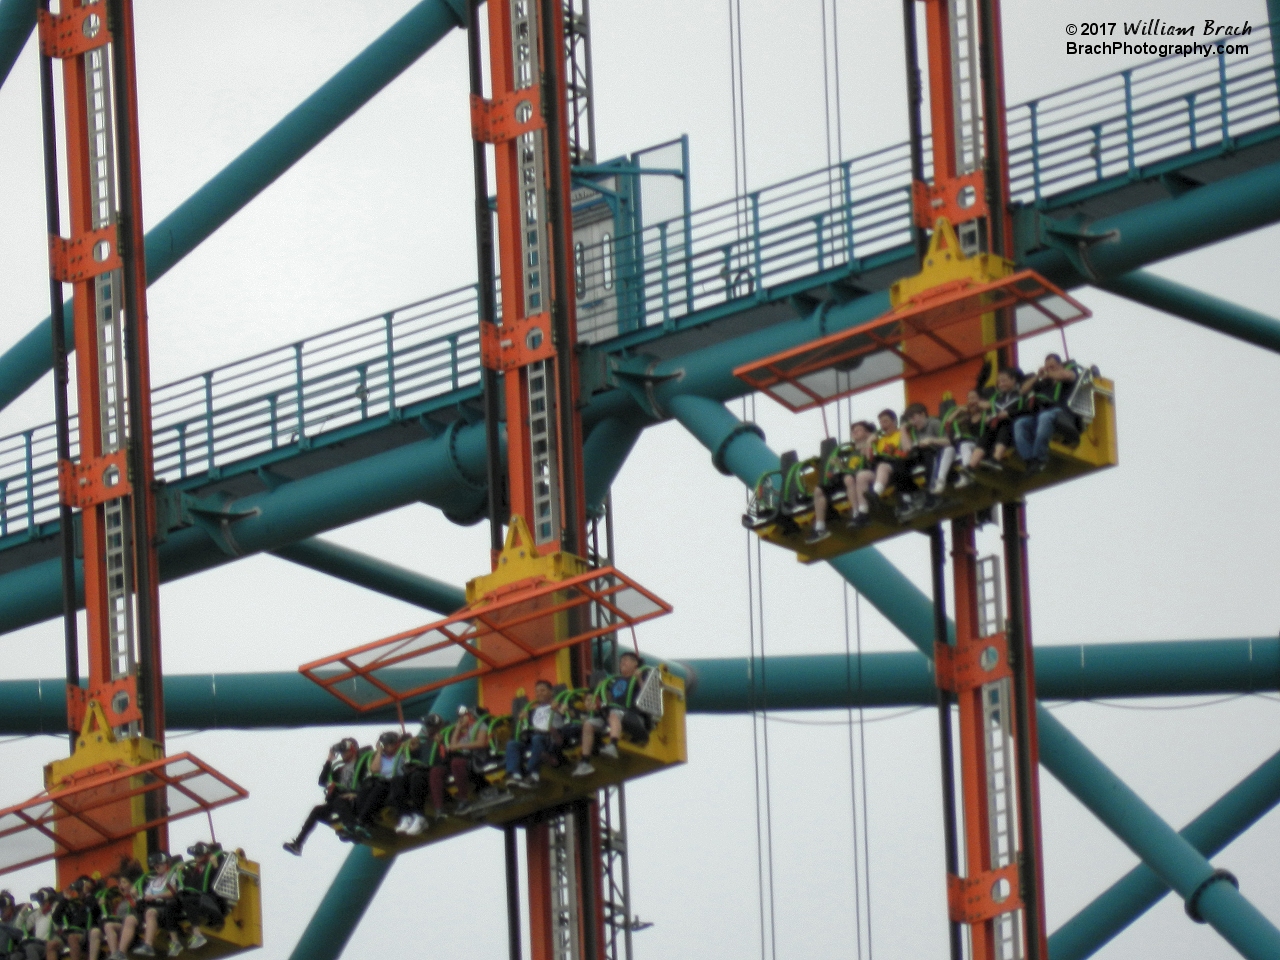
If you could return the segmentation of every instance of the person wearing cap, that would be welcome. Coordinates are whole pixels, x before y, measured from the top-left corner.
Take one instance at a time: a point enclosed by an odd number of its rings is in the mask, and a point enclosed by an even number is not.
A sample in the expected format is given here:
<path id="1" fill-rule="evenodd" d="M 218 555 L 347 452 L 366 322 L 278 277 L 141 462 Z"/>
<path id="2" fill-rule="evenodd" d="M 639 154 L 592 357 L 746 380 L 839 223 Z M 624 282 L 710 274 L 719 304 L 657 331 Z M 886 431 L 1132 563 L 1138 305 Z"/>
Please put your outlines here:
<path id="1" fill-rule="evenodd" d="M 379 736 L 375 749 L 365 767 L 364 777 L 358 787 L 355 805 L 355 821 L 359 831 L 367 831 L 377 814 L 387 804 L 392 782 L 401 772 L 404 760 L 398 750 L 403 738 L 399 732 L 387 731 Z"/>
<path id="2" fill-rule="evenodd" d="M 553 685 L 546 678 L 535 681 L 535 697 L 520 710 L 513 733 L 505 747 L 505 768 L 507 781 L 513 785 L 532 788 L 539 784 L 541 767 L 548 756 L 552 756 L 561 748 L 563 741 L 560 729 L 567 723 L 567 710 L 563 703 L 555 703 Z"/>
<path id="3" fill-rule="evenodd" d="M 402 755 L 402 774 L 392 781 L 388 805 L 400 814 L 395 833 L 416 837 L 427 827 L 427 821 L 424 812 L 430 784 L 431 768 L 442 764 L 443 751 L 440 736 L 445 721 L 438 714 L 432 713 L 422 718 L 420 732 L 414 737 L 408 739 L 399 747 Z"/>
<path id="4" fill-rule="evenodd" d="M 359 774 L 372 758 L 372 751 L 366 751 L 361 765 L 362 753 L 354 738 L 345 738 L 332 746 L 317 782 L 324 791 L 324 801 L 312 809 L 297 836 L 283 844 L 283 849 L 296 856 L 301 856 L 304 844 L 318 823 L 341 823 L 350 833 L 355 825 L 355 803 Z"/>
<path id="5" fill-rule="evenodd" d="M 640 744 L 647 742 L 649 729 L 645 718 L 634 705 L 647 672 L 641 669 L 643 664 L 639 653 L 626 649 L 619 657 L 617 674 L 605 677 L 594 691 L 593 698 L 598 707 L 604 714 L 610 741 L 599 749 L 599 755 L 617 759 L 618 755 L 616 744 L 625 735 L 627 739 Z M 598 735 L 598 728 L 593 723 L 584 723 L 582 734 L 582 756 L 571 776 L 582 777 L 592 774 L 595 768 L 590 762 Z"/>
<path id="6" fill-rule="evenodd" d="M 178 898 L 185 918 L 192 926 L 192 933 L 186 945 L 190 949 L 197 949 L 208 942 L 198 927 L 209 927 L 215 930 L 220 929 L 229 910 L 227 902 L 214 891 L 214 883 L 225 855 L 218 844 L 199 841 L 188 848 L 187 852 L 193 859 L 185 864 L 180 872 Z"/>
<path id="7" fill-rule="evenodd" d="M 181 861 L 180 857 L 172 858 L 164 851 L 153 851 L 147 858 L 148 871 L 135 884 L 136 896 L 143 919 L 143 942 L 133 948 L 132 954 L 145 957 L 156 957 L 154 945 L 159 929 L 164 929 L 170 936 L 169 957 L 175 957 L 183 951 L 183 946 L 179 938 L 181 911 L 177 898 L 179 875 L 175 867 Z"/>
<path id="8" fill-rule="evenodd" d="M 471 762 L 473 751 L 488 750 L 489 739 L 487 727 L 476 723 L 477 716 L 473 708 L 461 704 L 458 709 L 458 718 L 455 723 L 441 731 L 441 738 L 445 746 L 447 761 L 447 771 L 452 777 L 456 790 L 457 803 L 456 812 L 463 813 L 470 804 L 472 795 Z M 429 783 L 432 805 L 437 817 L 443 816 L 446 769 L 445 764 L 431 768 Z"/>

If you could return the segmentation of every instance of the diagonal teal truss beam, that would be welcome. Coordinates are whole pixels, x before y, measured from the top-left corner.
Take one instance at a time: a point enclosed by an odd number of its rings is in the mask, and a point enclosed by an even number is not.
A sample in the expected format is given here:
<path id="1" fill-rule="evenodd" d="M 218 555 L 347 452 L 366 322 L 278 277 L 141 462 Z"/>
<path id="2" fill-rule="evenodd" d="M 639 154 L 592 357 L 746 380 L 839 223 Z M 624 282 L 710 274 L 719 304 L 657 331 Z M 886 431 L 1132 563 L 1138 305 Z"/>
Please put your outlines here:
<path id="1" fill-rule="evenodd" d="M 146 234 L 147 284 L 154 283 L 425 53 L 454 28 L 466 25 L 464 0 L 423 0 L 180 206 Z M 0 357 L 0 410 L 7 406 L 49 370 L 52 364 L 50 321 L 48 317 Z M 0 33 L 0 57 L 14 44 L 22 28 L 23 3 L 18 0 L 0 0 L 0 28 L 12 22 L 9 33 Z M 67 309 L 68 344 L 72 344 L 71 311 Z M 31 19 L 34 24 L 34 2 L 27 1 Z"/>
<path id="2" fill-rule="evenodd" d="M 0 88 L 4 85 L 15 63 L 36 25 L 36 0 L 0 0 Z"/>
<path id="3" fill-rule="evenodd" d="M 1098 283 L 1103 289 L 1131 300 L 1209 328 L 1271 351 L 1280 352 L 1280 320 L 1230 302 L 1146 271 L 1133 271 Z"/>
<path id="4" fill-rule="evenodd" d="M 427 576 L 365 554 L 350 548 L 316 538 L 310 538 L 270 551 L 273 555 L 314 570 L 446 616 L 465 605 L 465 591 Z"/>
<path id="5" fill-rule="evenodd" d="M 1230 883 L 1221 882 L 1212 865 L 1166 823 L 1042 705 L 1037 705 L 1041 760 L 1045 767 L 1163 880 L 1185 900 L 1196 896 L 1200 915 L 1249 960 L 1280 960 L 1280 931 Z M 932 653 L 933 641 L 930 600 L 876 550 L 865 549 L 830 560 L 829 564 L 856 588 L 927 657 Z M 723 472 L 737 476 L 744 484 L 753 485 L 763 471 L 777 468 L 778 458 L 766 445 L 758 428 L 740 421 L 719 403 L 687 396 L 671 407 L 674 414 L 711 452 L 713 463 Z"/>
<path id="6" fill-rule="evenodd" d="M 1093 954 L 1169 893 L 1169 888 L 1146 864 L 1136 867 L 1056 931 L 1049 939 L 1051 960 L 1083 960 Z M 1280 803 L 1280 753 L 1276 753 L 1179 832 L 1182 837 L 1205 857 L 1214 856 Z"/>

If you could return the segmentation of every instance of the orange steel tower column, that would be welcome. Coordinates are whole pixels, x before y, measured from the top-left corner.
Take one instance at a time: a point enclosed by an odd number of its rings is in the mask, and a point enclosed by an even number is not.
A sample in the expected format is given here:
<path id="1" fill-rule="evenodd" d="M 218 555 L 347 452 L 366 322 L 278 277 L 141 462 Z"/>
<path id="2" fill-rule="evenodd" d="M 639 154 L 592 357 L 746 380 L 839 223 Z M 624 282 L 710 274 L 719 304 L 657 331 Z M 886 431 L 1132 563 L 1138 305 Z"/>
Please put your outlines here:
<path id="1" fill-rule="evenodd" d="M 150 423 L 150 389 L 146 340 L 145 276 L 130 0 L 63 0 L 57 13 L 39 10 L 49 209 L 51 293 L 58 378 L 59 482 L 65 544 L 71 540 L 71 509 L 79 509 L 88 649 L 88 691 L 79 688 L 75 630 L 74 556 L 63 546 L 68 656 L 68 725 L 74 736 L 96 710 L 117 739 L 145 736 L 151 743 L 142 760 L 163 752 L 163 713 L 159 648 L 158 587 Z M 80 457 L 70 459 L 61 285 L 72 285 Z M 68 238 L 60 236 L 51 59 L 61 60 L 63 68 Z M 60 881 L 136 853 L 141 842 L 129 837 L 92 852 L 59 857 Z M 148 837 L 152 849 L 168 845 L 163 823 Z M 74 759 L 57 764 L 53 776 L 74 778 Z"/>
<path id="2" fill-rule="evenodd" d="M 582 440 L 578 401 L 575 304 L 569 279 L 572 237 L 563 16 L 559 0 L 489 0 L 488 21 L 490 98 L 484 98 L 479 88 L 477 20 L 472 12 L 472 128 L 475 141 L 494 145 L 498 263 L 502 282 L 500 314 L 487 289 L 493 271 L 486 211 L 488 186 L 483 154 L 477 151 L 476 166 L 481 299 L 481 349 L 488 395 L 492 541 L 496 571 L 502 518 L 496 494 L 496 390 L 499 374 L 505 403 L 507 506 L 513 526 L 522 519 L 537 554 L 585 554 L 586 534 L 581 458 Z M 527 826 L 528 897 L 533 960 L 597 959 L 603 939 L 599 829 L 593 799 L 550 814 Z M 535 678 L 569 672 L 565 678 L 581 686 L 591 669 L 589 644 L 580 644 L 566 654 L 546 654 L 481 686 L 486 703 L 508 696 L 521 684 L 530 689 Z M 555 628 L 577 635 L 580 611 L 568 611 L 568 622 Z M 511 951 L 518 956 L 519 940 L 513 932 Z"/>
<path id="3" fill-rule="evenodd" d="M 972 517 L 955 521 L 952 528 L 955 619 L 955 646 L 946 643 L 942 528 L 933 532 L 937 673 L 942 743 L 952 958 L 960 960 L 962 927 L 969 929 L 970 955 L 977 960 L 1047 960 L 1039 803 L 1034 674 L 1031 646 L 1024 505 L 1020 502 L 1003 504 L 1006 594 L 1009 598 L 1007 630 L 992 626 L 1000 617 L 979 619 L 979 602 L 989 602 L 996 569 L 980 584 Z M 915 136 L 913 199 L 918 230 L 935 230 L 943 217 L 956 228 L 963 254 L 993 253 L 1008 258 L 1012 253 L 999 0 L 923 0 L 927 43 L 934 178 L 924 182 L 922 137 Z M 1016 365 L 1016 345 L 1010 342 L 1012 311 L 1005 309 L 973 319 L 968 334 L 977 356 L 982 344 L 1008 343 L 986 355 L 994 366 Z M 906 379 L 907 399 L 936 408 L 947 392 L 976 378 L 982 361 L 975 358 L 960 368 Z M 951 717 L 953 702 L 958 713 L 962 826 L 955 823 Z M 907 0 L 909 70 L 914 84 L 914 1 Z M 963 826 L 964 874 L 960 874 L 957 834 Z"/>

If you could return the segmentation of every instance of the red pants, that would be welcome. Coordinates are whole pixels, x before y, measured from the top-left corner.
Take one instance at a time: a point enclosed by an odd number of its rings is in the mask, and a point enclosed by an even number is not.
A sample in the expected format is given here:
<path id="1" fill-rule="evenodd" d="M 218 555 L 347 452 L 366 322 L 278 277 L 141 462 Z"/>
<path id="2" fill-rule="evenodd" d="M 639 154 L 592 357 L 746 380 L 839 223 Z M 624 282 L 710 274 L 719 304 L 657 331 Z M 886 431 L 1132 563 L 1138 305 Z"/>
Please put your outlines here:
<path id="1" fill-rule="evenodd" d="M 470 799 L 472 785 L 470 777 L 468 757 L 456 756 L 449 759 L 447 768 L 441 763 L 430 768 L 429 783 L 430 796 L 434 810 L 438 813 L 442 811 L 444 804 L 446 775 L 451 774 L 456 787 L 458 802 L 465 802 Z"/>

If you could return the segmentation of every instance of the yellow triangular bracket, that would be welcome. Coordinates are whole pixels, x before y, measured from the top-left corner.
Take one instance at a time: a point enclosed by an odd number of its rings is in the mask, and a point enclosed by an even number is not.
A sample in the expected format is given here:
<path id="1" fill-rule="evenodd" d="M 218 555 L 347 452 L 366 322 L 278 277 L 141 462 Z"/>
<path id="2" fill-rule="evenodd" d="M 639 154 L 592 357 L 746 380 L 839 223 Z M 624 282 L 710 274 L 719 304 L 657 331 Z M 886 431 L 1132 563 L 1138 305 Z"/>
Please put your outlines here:
<path id="1" fill-rule="evenodd" d="M 935 223 L 920 273 L 897 282 L 890 288 L 891 302 L 894 309 L 920 299 L 931 290 L 947 287 L 959 283 L 987 283 L 1012 274 L 1015 268 L 1013 263 L 997 255 L 984 253 L 968 256 L 963 253 L 955 229 L 945 217 L 940 217 Z"/>

